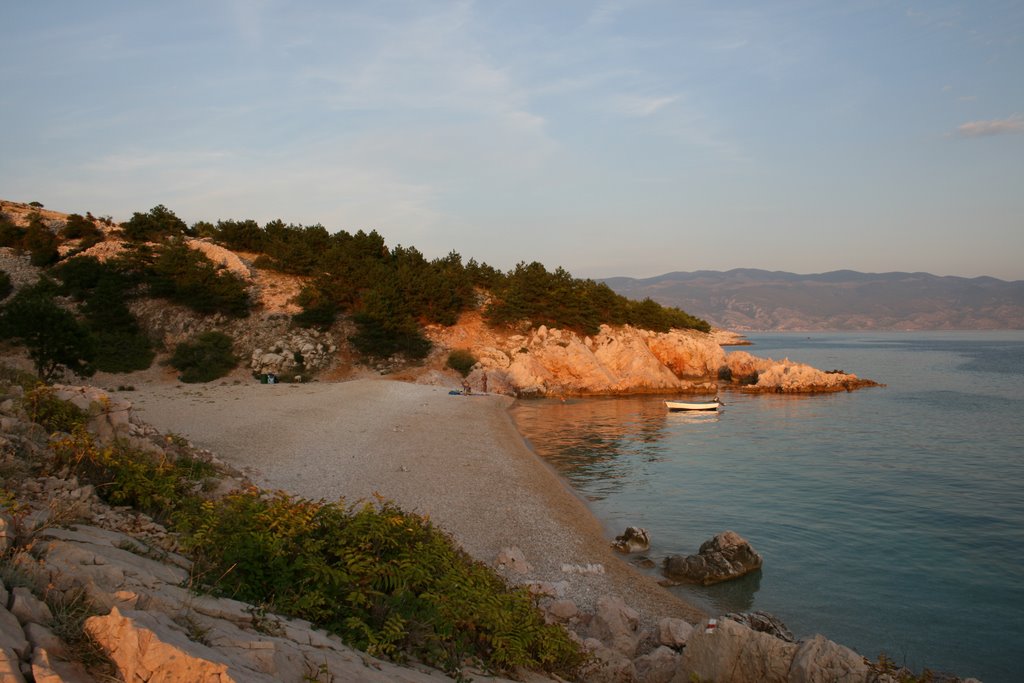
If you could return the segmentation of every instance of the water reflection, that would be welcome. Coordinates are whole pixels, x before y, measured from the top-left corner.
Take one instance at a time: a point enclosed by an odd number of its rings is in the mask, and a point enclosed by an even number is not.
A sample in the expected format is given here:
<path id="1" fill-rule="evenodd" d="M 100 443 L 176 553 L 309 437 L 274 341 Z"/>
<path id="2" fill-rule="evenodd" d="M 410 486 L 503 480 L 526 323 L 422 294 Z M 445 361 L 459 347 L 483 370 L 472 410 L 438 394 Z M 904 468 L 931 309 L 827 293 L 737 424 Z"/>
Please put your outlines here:
<path id="1" fill-rule="evenodd" d="M 684 595 L 687 599 L 692 600 L 696 595 L 712 615 L 721 613 L 753 611 L 755 595 L 761 586 L 762 570 L 758 569 L 741 578 L 709 586 L 687 586 Z"/>
<path id="2" fill-rule="evenodd" d="M 628 525 L 643 525 L 653 534 L 650 555 L 656 567 L 641 569 L 659 578 L 662 559 L 671 554 L 691 555 L 709 537 L 730 527 L 740 530 L 756 548 L 770 547 L 785 521 L 776 504 L 777 487 L 762 488 L 758 482 L 780 476 L 774 473 L 777 465 L 787 466 L 798 455 L 784 445 L 789 438 L 803 442 L 809 430 L 818 430 L 830 403 L 845 400 L 845 396 L 729 395 L 721 412 L 669 412 L 660 396 L 522 401 L 511 411 L 520 430 L 533 446 L 591 505 L 611 538 Z M 760 571 L 741 579 L 710 587 L 683 585 L 670 589 L 713 613 L 752 610 L 763 578 Z"/>
<path id="3" fill-rule="evenodd" d="M 668 413 L 662 401 L 649 398 L 620 398 L 616 399 L 579 399 L 563 401 L 539 400 L 519 403 L 512 411 L 522 433 L 533 442 L 535 450 L 544 457 L 590 501 L 601 500 L 621 489 L 625 479 L 643 476 L 644 465 L 662 462 L 671 454 L 665 444 Z M 687 421 L 681 414 L 672 414 L 672 421 L 680 423 Z"/>

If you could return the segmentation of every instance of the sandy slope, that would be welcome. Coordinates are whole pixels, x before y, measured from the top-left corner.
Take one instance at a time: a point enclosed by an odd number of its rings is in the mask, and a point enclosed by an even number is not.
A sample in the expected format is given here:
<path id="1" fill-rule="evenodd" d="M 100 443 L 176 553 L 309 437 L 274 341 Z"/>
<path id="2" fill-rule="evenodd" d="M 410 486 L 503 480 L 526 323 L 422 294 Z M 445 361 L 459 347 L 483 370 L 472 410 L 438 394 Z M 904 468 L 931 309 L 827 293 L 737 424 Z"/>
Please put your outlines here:
<path id="1" fill-rule="evenodd" d="M 248 472 L 258 483 L 315 499 L 369 500 L 376 492 L 408 510 L 424 513 L 449 532 L 474 557 L 492 565 L 502 547 L 519 546 L 534 570 L 516 580 L 568 581 L 568 595 L 588 611 L 602 593 L 618 594 L 649 618 L 675 615 L 695 621 L 702 613 L 672 596 L 648 577 L 636 572 L 609 548 L 601 527 L 587 508 L 525 444 L 506 411 L 512 399 L 496 396 L 450 396 L 445 388 L 382 380 L 360 380 L 340 383 L 184 385 L 160 382 L 139 383 L 122 397 L 132 401 L 141 417 L 160 429 L 180 434 Z M 603 564 L 605 574 L 563 572 L 563 565 Z"/>

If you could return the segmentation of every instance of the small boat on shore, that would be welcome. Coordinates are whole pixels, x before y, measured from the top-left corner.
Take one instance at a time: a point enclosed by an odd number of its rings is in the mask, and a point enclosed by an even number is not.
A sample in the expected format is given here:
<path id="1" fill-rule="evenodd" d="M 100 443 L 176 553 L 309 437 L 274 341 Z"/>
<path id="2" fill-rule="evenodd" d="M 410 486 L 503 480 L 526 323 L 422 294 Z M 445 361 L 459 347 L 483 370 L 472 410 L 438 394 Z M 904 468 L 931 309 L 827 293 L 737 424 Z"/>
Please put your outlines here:
<path id="1" fill-rule="evenodd" d="M 664 401 L 669 411 L 717 411 L 722 404 L 717 398 L 715 400 L 706 402 L 693 402 L 671 401 Z"/>

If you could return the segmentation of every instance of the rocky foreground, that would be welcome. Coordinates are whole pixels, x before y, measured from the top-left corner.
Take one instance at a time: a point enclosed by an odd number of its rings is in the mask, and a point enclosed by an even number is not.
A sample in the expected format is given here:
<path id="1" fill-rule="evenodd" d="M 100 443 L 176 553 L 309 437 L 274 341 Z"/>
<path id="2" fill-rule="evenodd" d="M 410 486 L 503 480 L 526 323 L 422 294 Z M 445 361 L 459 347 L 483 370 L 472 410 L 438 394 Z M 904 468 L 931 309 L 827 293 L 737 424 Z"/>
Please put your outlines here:
<path id="1" fill-rule="evenodd" d="M 348 648 L 340 640 L 303 622 L 266 613 L 255 606 L 194 593 L 190 559 L 179 553 L 175 536 L 146 516 L 101 502 L 92 487 L 60 474 L 40 479 L 30 476 L 33 462 L 48 460 L 54 438 L 25 417 L 20 386 L 6 386 L 0 399 L 0 448 L 4 489 L 14 495 L 0 521 L 3 585 L 0 589 L 0 679 L 7 681 L 285 681 L 442 681 L 441 672 L 383 662 Z M 548 619 L 566 625 L 592 656 L 579 681 L 896 681 L 903 672 L 879 670 L 860 655 L 821 636 L 793 643 L 768 620 L 748 617 L 683 619 L 642 613 L 630 605 L 630 592 L 599 595 L 594 603 L 574 599 L 574 583 L 597 567 L 569 566 L 561 581 L 537 582 L 533 588 Z M 89 429 L 102 444 L 118 439 L 171 459 L 187 445 L 141 421 L 128 401 L 97 389 L 64 387 L 57 394 L 89 411 Z M 513 547 L 492 560 L 514 582 L 530 576 L 526 559 Z M 250 483 L 224 463 L 206 453 L 225 473 L 214 496 Z M 83 620 L 78 636 L 69 625 L 85 606 L 93 615 Z M 547 680 L 531 672 L 513 672 L 516 680 Z M 472 678 L 494 680 L 480 672 L 466 671 Z"/>

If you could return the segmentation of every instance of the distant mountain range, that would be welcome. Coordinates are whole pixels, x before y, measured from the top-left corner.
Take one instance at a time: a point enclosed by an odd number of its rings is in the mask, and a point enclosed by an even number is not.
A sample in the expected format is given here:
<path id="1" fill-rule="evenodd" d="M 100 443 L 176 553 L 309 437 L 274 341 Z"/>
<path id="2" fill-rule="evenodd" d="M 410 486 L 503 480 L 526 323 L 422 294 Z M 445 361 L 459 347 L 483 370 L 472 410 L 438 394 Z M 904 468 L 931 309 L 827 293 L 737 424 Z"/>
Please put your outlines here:
<path id="1" fill-rule="evenodd" d="M 601 280 L 618 293 L 637 300 L 649 297 L 660 304 L 676 306 L 719 327 L 736 330 L 890 330 L 1024 329 L 1024 281 L 1009 282 L 990 277 L 967 278 L 903 272 L 867 273 L 845 270 L 806 275 L 754 269 L 735 269 L 728 271 L 675 272 L 644 279 L 614 277 Z"/>

